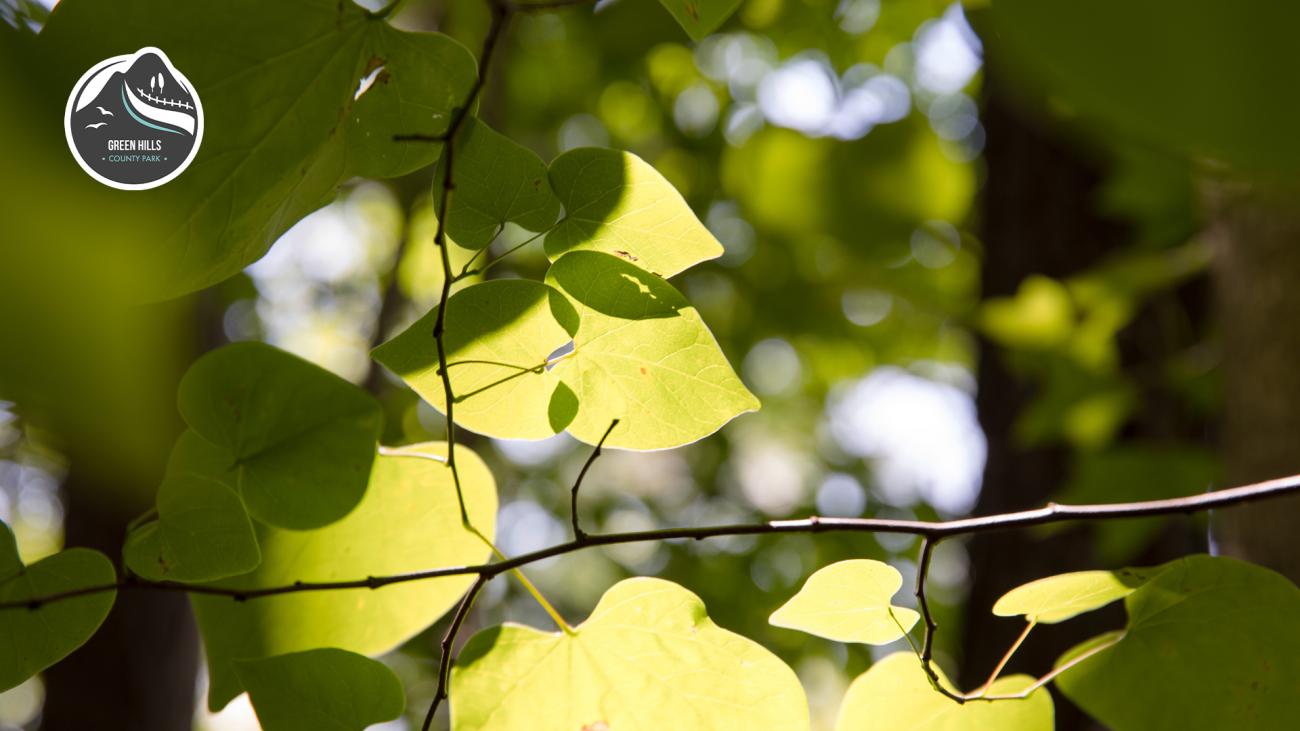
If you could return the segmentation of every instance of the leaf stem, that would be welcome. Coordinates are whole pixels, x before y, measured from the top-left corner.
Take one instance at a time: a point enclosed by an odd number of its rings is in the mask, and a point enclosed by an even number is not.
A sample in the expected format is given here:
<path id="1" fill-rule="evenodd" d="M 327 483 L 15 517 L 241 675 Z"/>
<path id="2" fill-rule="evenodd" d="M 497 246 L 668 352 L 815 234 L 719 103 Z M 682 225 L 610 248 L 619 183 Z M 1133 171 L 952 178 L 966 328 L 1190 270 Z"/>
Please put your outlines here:
<path id="1" fill-rule="evenodd" d="M 519 568 L 515 567 L 508 570 L 551 618 L 566 635 L 572 635 L 576 632 L 572 627 Z M 489 539 L 476 529 L 471 527 L 470 530 L 483 541 L 499 561 L 504 561 L 508 558 Z"/>
<path id="2" fill-rule="evenodd" d="M 997 679 L 1011 658 L 1027 638 L 1036 625 L 1036 621 L 1031 620 L 1027 622 L 1025 627 L 995 667 L 986 682 L 975 692 L 967 695 L 967 699 L 976 699 L 985 697 L 991 687 Z"/>

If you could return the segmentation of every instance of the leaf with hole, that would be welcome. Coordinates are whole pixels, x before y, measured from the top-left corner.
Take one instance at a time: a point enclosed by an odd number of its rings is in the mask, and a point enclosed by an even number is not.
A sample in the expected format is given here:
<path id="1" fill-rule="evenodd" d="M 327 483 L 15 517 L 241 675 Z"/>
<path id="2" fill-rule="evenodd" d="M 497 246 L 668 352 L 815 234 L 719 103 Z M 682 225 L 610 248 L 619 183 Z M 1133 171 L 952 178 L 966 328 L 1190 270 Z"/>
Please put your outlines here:
<path id="1" fill-rule="evenodd" d="M 1055 624 L 1103 607 L 1127 596 L 1160 572 L 1159 568 L 1127 568 L 1114 571 L 1085 571 L 1069 573 L 1038 579 L 1011 590 L 1001 597 L 995 604 L 992 611 L 997 617 L 1024 616 L 1027 621 L 1044 624 Z"/>
<path id="2" fill-rule="evenodd" d="M 552 412 L 559 380 L 547 370 L 548 356 L 570 341 L 577 322 L 577 313 L 564 297 L 544 283 L 525 280 L 491 280 L 464 289 L 448 299 L 444 338 L 449 377 L 455 397 L 454 414 L 456 423 L 469 430 L 497 438 L 536 439 L 553 435 L 567 426 L 573 408 L 561 404 Z M 445 395 L 433 331 L 438 313 L 436 308 L 398 336 L 374 350 L 374 358 L 405 381 L 426 401 L 445 413 Z"/>
<path id="3" fill-rule="evenodd" d="M 49 603 L 36 608 L 0 609 L 0 692 L 13 688 L 64 658 L 86 642 L 103 623 L 114 603 L 116 591 L 105 592 Z M 8 524 L 0 522 L 0 603 L 18 602 L 115 582 L 116 576 L 112 563 L 99 552 L 83 548 L 68 549 L 26 566 L 21 562 L 15 538 Z"/>
<path id="4" fill-rule="evenodd" d="M 545 251 L 553 261 L 569 251 L 600 251 L 618 256 L 662 277 L 670 277 L 699 262 L 718 257 L 723 251 L 722 246 L 697 218 L 676 189 L 651 166 L 631 153 L 604 148 L 580 148 L 562 154 L 551 163 L 549 173 L 551 183 L 564 206 L 564 217 L 545 239 Z"/>
<path id="5" fill-rule="evenodd" d="M 391 670 L 383 664 L 354 653 L 332 648 L 324 648 L 260 659 L 237 661 L 235 665 L 240 682 L 247 690 L 262 731 L 362 731 L 371 725 L 396 719 L 404 709 L 405 699 L 401 683 Z"/>
<path id="6" fill-rule="evenodd" d="M 492 129 L 482 121 L 467 119 L 457 136 L 454 148 L 454 187 L 445 231 L 463 247 L 479 250 L 491 244 L 505 222 L 511 222 L 531 231 L 543 231 L 556 222 L 560 207 L 547 176 L 547 167 L 535 153 Z M 433 186 L 436 200 L 445 179 L 445 164 L 439 164 Z"/>
<path id="7" fill-rule="evenodd" d="M 360 504 L 342 520 L 315 531 L 291 531 L 256 523 L 263 561 L 254 572 L 218 582 L 219 586 L 248 590 L 307 582 L 355 580 L 361 577 L 409 573 L 439 566 L 478 564 L 489 557 L 497 504 L 494 481 L 485 464 L 469 448 L 457 447 L 457 464 L 470 522 L 482 536 L 463 527 L 451 474 L 442 461 L 447 451 L 444 442 L 402 447 L 402 456 L 382 455 L 376 459 L 370 483 Z M 235 670 L 235 660 L 247 660 L 324 647 L 335 647 L 367 655 L 385 653 L 431 625 L 457 601 L 474 579 L 467 575 L 393 584 L 382 588 L 301 592 L 241 601 L 221 596 L 192 596 L 192 601 L 205 647 L 210 679 L 209 707 L 218 710 L 243 689 Z"/>
<path id="8" fill-rule="evenodd" d="M 698 312 L 668 282 L 614 255 L 589 251 L 567 253 L 551 266 L 546 281 L 564 294 L 578 311 L 573 354 L 556 363 L 552 371 L 571 390 L 577 411 L 568 427 L 569 434 L 591 445 L 598 442 L 615 418 L 621 420 L 606 442 L 607 446 L 644 450 L 676 447 L 708 436 L 739 414 L 759 409 L 758 401 L 738 379 Z"/>
<path id="9" fill-rule="evenodd" d="M 193 164 L 172 182 L 156 189 L 131 193 L 156 215 L 155 223 L 167 232 L 153 248 L 162 272 L 155 289 L 141 296 L 160 298 L 197 290 L 231 276 L 262 255 L 294 223 L 329 200 L 340 183 L 354 175 L 397 176 L 433 162 L 441 150 L 439 143 L 393 141 L 393 133 L 443 134 L 454 107 L 464 103 L 477 71 L 470 51 L 445 35 L 401 32 L 350 1 L 326 0 L 275 3 L 247 0 L 179 4 L 158 0 L 107 3 L 67 0 L 51 17 L 38 39 L 44 58 L 32 60 L 58 68 L 70 89 L 80 73 L 106 58 L 146 46 L 159 46 L 196 87 L 204 110 L 203 140 Z M 357 98 L 362 80 L 378 69 L 372 85 Z"/>
<path id="10" fill-rule="evenodd" d="M 1065 695 L 1108 728 L 1118 731 L 1215 731 L 1223 729 L 1279 729 L 1292 727 L 1300 711 L 1300 635 L 1294 630 L 1300 613 L 1300 589 L 1282 576 L 1267 569 L 1232 559 L 1199 555 L 1177 560 L 1124 599 L 1129 618 L 1124 632 L 1089 640 L 1065 654 L 1057 664 L 1076 663 L 1057 677 L 1056 683 Z"/>
<path id="11" fill-rule="evenodd" d="M 225 452 L 226 463 L 233 474 L 228 483 L 236 486 L 251 514 L 259 520 L 285 528 L 308 529 L 326 525 L 347 515 L 364 493 L 382 423 L 382 412 L 376 400 L 361 389 L 319 367 L 267 345 L 252 342 L 231 344 L 205 355 L 191 367 L 182 380 L 178 392 L 178 407 L 193 431 Z"/>
<path id="12" fill-rule="evenodd" d="M 621 581 L 606 592 L 588 619 L 569 634 L 544 632 L 515 624 L 492 628 L 476 634 L 459 653 L 451 680 L 452 730 L 533 731 L 537 729 L 700 729 L 748 731 L 799 731 L 809 729 L 806 697 L 794 673 L 781 660 L 757 644 L 712 623 L 700 598 L 674 583 L 654 578 L 637 578 Z"/>
<path id="13" fill-rule="evenodd" d="M 835 727 L 837 731 L 856 731 L 864 728 L 879 731 L 1052 731 L 1054 724 L 1054 708 L 1049 691 L 1037 688 L 1024 699 L 973 701 L 960 704 L 935 690 L 916 656 L 907 652 L 898 652 L 880 660 L 852 682 L 845 696 Z M 997 679 L 988 690 L 991 696 L 1019 694 L 1033 684 L 1035 679 L 1023 674 Z M 955 690 L 936 667 L 941 682 L 950 692 Z"/>
<path id="14" fill-rule="evenodd" d="M 889 564 L 869 559 L 857 559 L 838 562 L 816 571 L 805 583 L 799 592 L 771 615 L 769 622 L 775 626 L 798 630 L 835 641 L 882 645 L 901 639 L 916 623 L 920 616 L 912 609 L 891 605 L 891 599 L 902 586 L 902 575 Z"/>

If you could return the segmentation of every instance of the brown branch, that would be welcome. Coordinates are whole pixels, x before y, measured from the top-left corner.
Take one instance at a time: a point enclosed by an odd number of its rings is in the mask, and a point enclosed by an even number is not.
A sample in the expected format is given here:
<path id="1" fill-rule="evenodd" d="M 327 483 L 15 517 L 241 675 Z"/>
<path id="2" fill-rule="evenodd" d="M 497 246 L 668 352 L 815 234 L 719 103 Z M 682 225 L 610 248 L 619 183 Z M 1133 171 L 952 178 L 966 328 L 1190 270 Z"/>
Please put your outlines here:
<path id="1" fill-rule="evenodd" d="M 923 640 L 919 656 L 920 663 L 932 686 L 936 691 L 960 704 L 966 702 L 964 697 L 947 689 L 942 682 L 932 664 L 934 637 L 938 628 L 931 611 L 926 592 L 926 583 L 933 553 L 940 539 L 937 535 L 923 535 L 915 586 L 915 594 L 924 624 Z"/>
<path id="2" fill-rule="evenodd" d="M 170 591 L 230 597 L 237 602 L 296 592 L 353 589 L 378 589 L 388 585 L 458 575 L 477 574 L 490 578 L 503 572 L 550 558 L 598 546 L 681 539 L 698 540 L 723 536 L 796 533 L 857 532 L 919 535 L 931 541 L 959 535 L 970 535 L 1063 522 L 1092 522 L 1175 514 L 1188 514 L 1300 493 L 1300 474 L 1283 478 L 1180 498 L 1122 503 L 1071 505 L 1051 503 L 1042 508 L 946 521 L 897 520 L 870 518 L 831 518 L 814 516 L 802 519 L 692 527 L 682 527 L 604 534 L 593 534 L 507 559 L 473 565 L 443 567 L 410 573 L 331 582 L 302 582 L 258 589 L 243 589 L 126 578 L 115 583 L 92 586 L 26 599 L 0 603 L 0 609 L 36 609 L 48 603 L 120 589 Z"/>
<path id="3" fill-rule="evenodd" d="M 454 643 L 475 599 L 488 580 L 487 575 L 480 575 L 463 597 L 441 642 L 441 652 L 437 688 L 422 725 L 422 731 L 429 731 L 437 709 L 443 700 L 448 699 L 450 669 L 453 659 Z"/>
<path id="4" fill-rule="evenodd" d="M 578 507 L 578 495 L 580 487 L 588 471 L 601 453 L 603 445 L 613 430 L 619 424 L 619 419 L 613 419 L 579 472 L 571 489 L 571 519 L 574 539 L 578 541 L 585 539 L 588 535 L 580 526 Z"/>

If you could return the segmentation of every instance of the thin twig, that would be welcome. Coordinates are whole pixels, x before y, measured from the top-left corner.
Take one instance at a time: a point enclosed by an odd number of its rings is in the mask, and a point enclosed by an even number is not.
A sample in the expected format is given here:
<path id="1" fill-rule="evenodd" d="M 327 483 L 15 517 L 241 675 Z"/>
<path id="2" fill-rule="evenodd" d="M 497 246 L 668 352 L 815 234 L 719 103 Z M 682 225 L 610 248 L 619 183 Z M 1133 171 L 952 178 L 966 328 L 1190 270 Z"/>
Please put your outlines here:
<path id="1" fill-rule="evenodd" d="M 352 589 L 376 589 L 394 584 L 458 575 L 477 574 L 491 577 L 520 566 L 598 546 L 682 539 L 698 540 L 724 536 L 799 533 L 858 532 L 918 535 L 932 540 L 961 535 L 972 535 L 1063 522 L 1091 522 L 1175 514 L 1188 514 L 1300 493 L 1300 474 L 1283 478 L 1179 498 L 1136 502 L 1081 505 L 1049 504 L 1042 508 L 947 521 L 932 521 L 861 518 L 809 517 L 804 519 L 656 529 L 604 534 L 587 534 L 584 539 L 565 542 L 508 559 L 473 565 L 443 567 L 410 573 L 328 582 L 297 582 L 288 585 L 251 589 L 189 584 L 133 578 L 30 598 L 0 602 L 0 609 L 36 609 L 52 602 L 118 590 L 154 590 L 229 597 L 238 601 L 299 592 Z"/>
<path id="2" fill-rule="evenodd" d="M 579 541 L 584 540 L 588 534 L 580 527 L 578 507 L 578 496 L 581 485 L 589 469 L 600 455 L 605 442 L 619 422 L 619 419 L 613 419 L 579 472 L 571 489 L 571 518 L 574 540 Z"/>
<path id="3" fill-rule="evenodd" d="M 448 698 L 450 668 L 453 660 L 454 642 L 478 594 L 488 580 L 487 575 L 480 575 L 463 597 L 442 640 L 437 689 L 429 707 L 422 725 L 422 731 L 429 731 L 436 711 L 442 701 Z"/>
<path id="4" fill-rule="evenodd" d="M 934 689 L 945 696 L 960 704 L 966 701 L 964 697 L 947 689 L 932 665 L 934 637 L 938 628 L 931 611 L 926 592 L 926 583 L 934 549 L 941 538 L 933 535 L 924 535 L 922 541 L 915 586 L 915 595 L 923 618 L 924 628 L 921 650 L 919 657 L 923 669 Z"/>

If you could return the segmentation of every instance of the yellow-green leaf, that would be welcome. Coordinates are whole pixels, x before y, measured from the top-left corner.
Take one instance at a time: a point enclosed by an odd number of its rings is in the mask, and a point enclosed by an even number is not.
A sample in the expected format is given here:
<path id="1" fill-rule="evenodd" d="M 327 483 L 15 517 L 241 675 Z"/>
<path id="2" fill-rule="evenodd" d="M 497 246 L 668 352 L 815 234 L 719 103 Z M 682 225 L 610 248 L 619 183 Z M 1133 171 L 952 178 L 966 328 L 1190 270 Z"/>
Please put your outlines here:
<path id="1" fill-rule="evenodd" d="M 453 731 L 536 731 L 596 729 L 707 729 L 711 731 L 805 731 L 809 725 L 806 699 L 796 676 L 782 661 L 756 643 L 713 624 L 700 598 L 676 584 L 651 577 L 624 580 L 606 592 L 589 618 L 570 634 L 548 633 L 516 625 L 491 628 L 474 636 L 461 652 L 452 673 L 451 691 Z"/>
<path id="2" fill-rule="evenodd" d="M 480 563 L 491 555 L 487 543 L 463 527 L 450 472 L 441 461 L 447 451 L 444 442 L 402 447 L 403 456 L 378 456 L 363 500 L 344 519 L 320 529 L 294 532 L 257 523 L 263 561 L 254 572 L 218 582 L 219 586 L 246 589 L 290 585 L 297 581 L 334 581 L 413 572 L 434 567 Z M 305 592 L 242 601 L 216 596 L 194 596 L 192 600 L 205 646 L 210 678 L 209 707 L 219 709 L 242 690 L 233 662 L 324 647 L 335 647 L 371 656 L 389 651 L 430 625 L 453 605 L 474 579 L 468 575 L 394 584 L 383 588 Z M 494 530 L 497 501 L 493 479 L 485 464 L 470 449 L 458 446 L 457 463 L 470 522 L 490 541 Z"/>
<path id="3" fill-rule="evenodd" d="M 693 40 L 700 40 L 723 24 L 734 12 L 740 4 L 740 0 L 660 0 L 660 4 L 664 6 Z"/>
<path id="4" fill-rule="evenodd" d="M 995 603 L 992 612 L 998 616 L 1025 616 L 1027 621 L 1045 624 L 1057 623 L 1100 608 L 1129 595 L 1158 573 L 1160 569 L 1123 569 L 1115 571 L 1082 571 L 1047 577 L 1027 583 L 1008 592 Z"/>
<path id="5" fill-rule="evenodd" d="M 836 723 L 836 731 L 1009 731 L 1052 731 L 1054 724 L 1054 707 L 1047 689 L 1038 689 L 1024 699 L 967 702 L 962 705 L 934 690 L 915 655 L 908 651 L 893 654 L 874 664 L 850 685 Z M 1035 682 L 1030 676 L 1017 675 L 998 679 L 989 689 L 989 695 L 1010 695 L 1022 692 Z M 944 686 L 953 690 L 945 677 L 936 669 Z"/>
<path id="6" fill-rule="evenodd" d="M 809 578 L 799 592 L 772 614 L 769 620 L 775 626 L 798 630 L 836 641 L 883 645 L 903 637 L 918 621 L 919 615 L 912 609 L 892 605 L 891 600 L 902 584 L 902 575 L 889 564 L 869 559 L 857 559 L 838 562 L 817 571 Z"/>
<path id="7" fill-rule="evenodd" d="M 686 202 L 671 184 L 650 165 L 631 153 L 603 148 L 580 148 L 562 154 L 551 163 L 549 173 L 551 183 L 564 206 L 564 218 L 545 238 L 546 254 L 554 261 L 567 252 L 579 250 L 600 251 L 618 256 L 662 277 L 670 277 L 699 262 L 720 256 L 724 249 L 696 217 Z"/>

